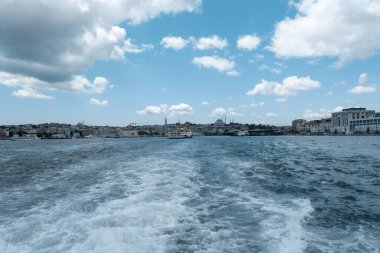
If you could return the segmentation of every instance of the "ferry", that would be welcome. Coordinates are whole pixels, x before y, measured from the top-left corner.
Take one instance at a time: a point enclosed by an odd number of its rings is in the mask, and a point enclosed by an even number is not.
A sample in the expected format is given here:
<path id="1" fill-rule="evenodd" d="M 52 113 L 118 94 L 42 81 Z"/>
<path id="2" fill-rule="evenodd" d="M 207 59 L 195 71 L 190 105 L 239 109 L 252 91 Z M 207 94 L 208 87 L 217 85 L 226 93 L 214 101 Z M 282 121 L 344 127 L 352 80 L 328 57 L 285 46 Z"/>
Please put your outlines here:
<path id="1" fill-rule="evenodd" d="M 249 132 L 246 130 L 240 130 L 232 134 L 232 136 L 249 136 Z"/>
<path id="2" fill-rule="evenodd" d="M 41 139 L 34 134 L 32 134 L 30 135 L 17 136 L 10 137 L 10 140 L 15 141 L 21 140 L 25 141 L 26 139 L 26 141 L 35 140 L 39 140 Z"/>
<path id="3" fill-rule="evenodd" d="M 191 130 L 181 129 L 177 129 L 168 132 L 167 135 L 169 139 L 179 139 L 188 138 L 192 138 L 193 135 Z"/>

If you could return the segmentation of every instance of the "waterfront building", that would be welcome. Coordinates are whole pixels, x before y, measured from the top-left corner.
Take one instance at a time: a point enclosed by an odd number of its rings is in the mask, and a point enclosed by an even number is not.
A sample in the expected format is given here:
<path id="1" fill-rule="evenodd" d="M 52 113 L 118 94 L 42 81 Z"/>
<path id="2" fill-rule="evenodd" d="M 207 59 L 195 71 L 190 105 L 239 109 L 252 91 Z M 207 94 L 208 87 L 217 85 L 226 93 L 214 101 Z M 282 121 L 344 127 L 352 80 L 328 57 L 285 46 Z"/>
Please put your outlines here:
<path id="1" fill-rule="evenodd" d="M 47 133 L 54 134 L 58 132 L 58 127 L 54 126 L 52 126 L 47 129 Z"/>
<path id="2" fill-rule="evenodd" d="M 351 126 L 350 121 L 363 120 L 375 115 L 375 110 L 366 110 L 366 108 L 346 108 L 348 109 L 344 109 L 340 112 L 336 112 L 332 113 L 331 132 L 331 133 L 336 134 L 352 134 L 354 129 L 352 124 Z"/>
<path id="3" fill-rule="evenodd" d="M 99 137 L 103 137 L 103 138 L 107 136 L 108 132 L 108 128 L 106 127 L 101 127 L 98 131 L 98 135 Z"/>
<path id="4" fill-rule="evenodd" d="M 292 129 L 293 133 L 301 133 L 305 128 L 306 120 L 302 119 L 297 119 L 292 121 Z"/>
<path id="5" fill-rule="evenodd" d="M 4 129 L 0 129 L 0 140 L 2 138 L 6 138 L 7 136 L 6 131 Z"/>
<path id="6" fill-rule="evenodd" d="M 107 133 L 106 137 L 109 138 L 118 138 L 120 137 L 119 133 L 120 135 L 120 131 L 119 129 L 111 128 L 107 131 Z"/>
<path id="7" fill-rule="evenodd" d="M 66 128 L 68 127 L 64 128 L 63 129 L 63 134 L 64 134 L 66 138 L 70 139 L 72 136 L 72 132 L 71 128 Z"/>
<path id="8" fill-rule="evenodd" d="M 351 119 L 349 123 L 350 125 L 350 129 L 352 129 L 353 133 L 358 134 L 379 134 L 380 132 L 380 113 L 375 113 L 375 114 L 369 117 L 362 119 L 361 117 L 360 119 L 354 118 L 356 119 Z"/>
<path id="9" fill-rule="evenodd" d="M 93 129 L 91 128 L 83 128 L 78 131 L 80 132 L 82 137 L 89 137 L 94 135 Z"/>
<path id="10" fill-rule="evenodd" d="M 329 119 L 314 120 L 312 121 L 306 122 L 304 126 L 304 132 L 309 134 L 312 135 L 317 135 L 326 134 L 330 132 L 331 121 L 330 117 Z"/>

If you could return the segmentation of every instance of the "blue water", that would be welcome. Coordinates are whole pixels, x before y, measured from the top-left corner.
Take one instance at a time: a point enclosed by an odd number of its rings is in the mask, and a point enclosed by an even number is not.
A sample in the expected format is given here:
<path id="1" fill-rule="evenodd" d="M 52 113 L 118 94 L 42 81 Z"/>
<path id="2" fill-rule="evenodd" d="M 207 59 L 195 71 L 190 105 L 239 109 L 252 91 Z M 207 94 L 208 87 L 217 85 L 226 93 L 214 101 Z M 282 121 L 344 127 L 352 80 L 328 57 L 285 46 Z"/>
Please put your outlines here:
<path id="1" fill-rule="evenodd" d="M 0 253 L 17 252 L 113 252 L 285 252 L 380 252 L 380 137 L 287 137 L 204 137 L 182 140 L 172 140 L 161 138 L 79 140 L 0 141 Z"/>

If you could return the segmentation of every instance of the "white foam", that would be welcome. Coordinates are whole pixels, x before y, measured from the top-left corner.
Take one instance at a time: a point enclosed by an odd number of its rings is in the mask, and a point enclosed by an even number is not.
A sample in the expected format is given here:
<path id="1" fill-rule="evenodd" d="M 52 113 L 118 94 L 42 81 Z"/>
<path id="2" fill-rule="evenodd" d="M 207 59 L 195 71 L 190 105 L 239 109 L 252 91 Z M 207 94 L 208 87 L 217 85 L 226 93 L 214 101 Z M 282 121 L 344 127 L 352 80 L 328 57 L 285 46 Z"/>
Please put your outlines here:
<path id="1" fill-rule="evenodd" d="M 372 231 L 372 233 L 369 233 L 368 229 L 363 229 L 362 227 L 356 228 L 347 227 L 346 229 L 335 229 L 333 230 L 325 228 L 319 228 L 317 233 L 308 233 L 309 238 L 308 239 L 313 245 L 316 248 L 323 252 L 331 253 L 340 252 L 357 252 L 380 253 L 380 242 L 379 240 L 380 236 L 379 232 Z"/>
<path id="2" fill-rule="evenodd" d="M 3 239 L 0 236 L 0 252 L 9 253 L 26 253 L 31 252 L 31 248 L 25 245 L 21 246 L 17 246 L 10 243 L 8 243 Z"/>
<path id="3" fill-rule="evenodd" d="M 262 235 L 265 241 L 267 241 L 269 246 L 270 252 L 289 253 L 294 253 L 303 252 L 307 245 L 305 238 L 305 231 L 302 225 L 304 220 L 313 210 L 310 201 L 306 199 L 298 199 L 291 201 L 288 205 L 273 202 L 263 207 L 262 210 L 267 212 L 268 218 L 260 223 L 263 229 Z"/>
<path id="4" fill-rule="evenodd" d="M 189 211 L 184 204 L 192 195 L 196 189 L 190 188 L 193 186 L 189 179 L 195 172 L 196 166 L 189 161 L 179 161 L 148 156 L 134 161 L 120 162 L 116 168 L 110 169 L 104 174 L 104 181 L 92 186 L 88 192 L 58 200 L 54 206 L 45 210 L 41 205 L 29 211 L 23 218 L 8 220 L 7 225 L 0 226 L 0 252 L 116 252 L 137 252 L 165 252 L 170 235 L 164 231 L 175 230 L 180 219 L 190 216 Z M 113 187 L 123 188 L 126 197 L 105 200 L 105 202 L 99 202 L 99 197 L 108 192 L 112 191 Z M 89 212 L 80 209 L 80 207 L 92 202 L 97 207 Z"/>
<path id="5" fill-rule="evenodd" d="M 236 197 L 236 201 L 244 206 L 247 210 L 251 210 L 251 213 L 255 220 L 259 220 L 260 228 L 254 232 L 259 234 L 261 239 L 261 245 L 265 252 L 282 253 L 301 253 L 307 248 L 308 244 L 307 240 L 309 232 L 304 228 L 303 224 L 306 218 L 310 216 L 314 210 L 309 199 L 295 199 L 291 200 L 283 199 L 273 199 L 267 196 L 255 195 L 249 192 L 237 191 L 237 189 L 228 188 L 224 191 L 230 194 L 234 194 Z"/>
<path id="6" fill-rule="evenodd" d="M 0 160 L 0 161 L 5 162 L 9 161 L 15 158 L 17 156 L 13 154 L 12 155 L 2 154 L 1 153 Z"/>
<path id="7" fill-rule="evenodd" d="M 22 217 L 10 217 L 0 225 L 0 252 L 10 253 L 91 252 L 198 252 L 246 252 L 252 244 L 262 252 L 298 253 L 310 246 L 323 252 L 340 252 L 359 251 L 379 253 L 376 238 L 368 238 L 368 231 L 348 232 L 335 240 L 330 234 L 336 231 L 326 230 L 311 231 L 310 227 L 305 227 L 305 221 L 314 211 L 309 199 L 297 199 L 291 196 L 284 197 L 261 188 L 249 179 L 260 176 L 255 173 L 247 180 L 246 171 L 254 171 L 260 168 L 260 164 L 242 159 L 238 161 L 234 158 L 220 157 L 215 161 L 211 161 L 211 167 L 220 169 L 222 180 L 218 181 L 213 178 L 202 178 L 206 173 L 200 173 L 200 167 L 196 160 L 179 154 L 185 151 L 185 142 L 179 142 L 175 149 L 147 153 L 145 157 L 133 157 L 126 161 L 121 158 L 119 162 L 111 161 L 85 161 L 81 164 L 74 165 L 56 173 L 56 184 L 76 176 L 90 175 L 94 172 L 102 171 L 102 180 L 83 191 L 75 193 L 51 203 L 42 203 L 23 213 Z M 48 176 L 36 184 L 12 191 L 22 197 L 22 193 L 30 189 L 44 191 L 52 186 Z M 238 213 L 222 213 L 224 207 L 229 211 L 237 209 Z M 200 187 L 207 192 L 208 196 L 200 195 Z M 195 200 L 197 206 L 187 203 Z M 247 217 L 247 226 L 243 223 Z M 224 178 L 228 184 L 223 185 Z M 213 213 L 214 208 L 220 212 Z"/>

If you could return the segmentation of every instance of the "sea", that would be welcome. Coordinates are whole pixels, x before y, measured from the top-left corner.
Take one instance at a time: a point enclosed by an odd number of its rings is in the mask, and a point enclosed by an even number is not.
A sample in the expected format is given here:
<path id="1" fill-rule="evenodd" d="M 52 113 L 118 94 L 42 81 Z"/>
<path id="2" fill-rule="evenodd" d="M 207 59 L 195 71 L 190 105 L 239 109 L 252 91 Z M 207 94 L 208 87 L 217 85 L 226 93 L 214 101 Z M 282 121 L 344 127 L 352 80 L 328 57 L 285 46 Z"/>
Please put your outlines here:
<path id="1" fill-rule="evenodd" d="M 16 253 L 93 252 L 97 253 L 204 252 L 210 253 L 229 252 L 317 253 L 324 252 L 380 252 L 380 136 L 288 136 L 226 137 L 195 137 L 191 139 L 174 140 L 162 138 L 10 141 L 0 141 L 0 253 Z"/>

